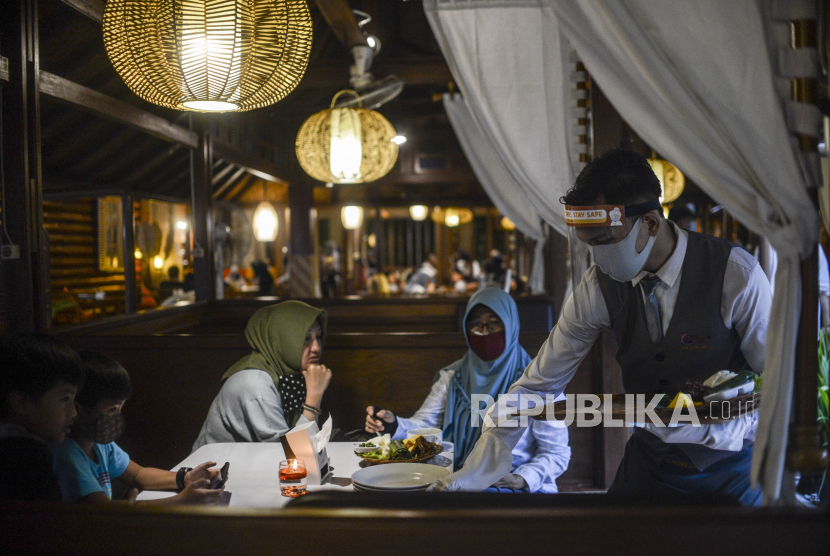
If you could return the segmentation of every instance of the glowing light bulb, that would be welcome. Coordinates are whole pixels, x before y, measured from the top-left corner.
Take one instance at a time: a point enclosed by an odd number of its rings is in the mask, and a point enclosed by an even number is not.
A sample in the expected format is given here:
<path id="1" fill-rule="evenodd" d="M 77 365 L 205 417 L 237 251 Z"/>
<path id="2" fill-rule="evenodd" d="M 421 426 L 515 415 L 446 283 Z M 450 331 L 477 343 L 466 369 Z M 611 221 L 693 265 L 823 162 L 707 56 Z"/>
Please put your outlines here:
<path id="1" fill-rule="evenodd" d="M 413 220 L 418 221 L 422 221 L 426 219 L 428 215 L 428 207 L 423 205 L 414 205 L 410 207 L 410 214 Z"/>
<path id="2" fill-rule="evenodd" d="M 276 211 L 271 203 L 263 200 L 258 206 L 255 212 L 253 222 L 254 232 L 257 240 L 263 242 L 270 242 L 275 240 L 278 232 L 279 223 Z"/>
<path id="3" fill-rule="evenodd" d="M 153 264 L 156 270 L 161 270 L 164 264 L 164 259 L 160 256 L 156 256 L 153 260 Z"/>
<path id="4" fill-rule="evenodd" d="M 363 154 L 361 141 L 362 133 L 361 122 L 355 111 L 347 109 L 334 109 L 331 113 L 331 135 L 330 158 L 330 171 L 339 183 L 354 183 L 361 179 L 361 167 Z"/>
<path id="5" fill-rule="evenodd" d="M 445 213 L 445 225 L 449 227 L 456 227 L 460 225 L 461 216 L 459 211 L 456 209 L 448 208 Z"/>
<path id="6" fill-rule="evenodd" d="M 406 136 L 401 135 L 397 135 L 391 139 L 392 142 L 398 145 L 400 145 L 406 142 L 407 140 Z"/>
<path id="7" fill-rule="evenodd" d="M 362 223 L 363 217 L 363 208 L 356 206 L 347 206 L 342 208 L 341 213 L 341 218 L 344 228 L 352 230 L 359 228 Z"/>

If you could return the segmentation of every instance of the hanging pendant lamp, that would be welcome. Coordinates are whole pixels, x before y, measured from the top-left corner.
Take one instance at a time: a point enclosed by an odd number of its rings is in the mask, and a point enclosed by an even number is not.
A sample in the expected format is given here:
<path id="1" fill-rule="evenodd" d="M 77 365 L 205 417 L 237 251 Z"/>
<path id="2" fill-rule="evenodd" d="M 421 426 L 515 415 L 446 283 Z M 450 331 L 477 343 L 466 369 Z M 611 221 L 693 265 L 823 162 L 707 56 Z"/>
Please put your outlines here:
<path id="1" fill-rule="evenodd" d="M 363 221 L 364 212 L 361 206 L 346 206 L 341 209 L 341 220 L 345 229 L 352 230 L 359 229 Z"/>
<path id="2" fill-rule="evenodd" d="M 343 184 L 372 182 L 387 174 L 394 166 L 398 153 L 398 146 L 393 140 L 397 134 L 389 121 L 376 111 L 360 108 L 333 108 L 339 95 L 347 93 L 358 96 L 355 91 L 345 90 L 336 94 L 329 109 L 315 113 L 304 122 L 299 131 L 296 141 L 296 153 L 302 169 L 312 177 L 323 182 Z"/>
<path id="3" fill-rule="evenodd" d="M 409 209 L 410 214 L 413 220 L 418 221 L 422 221 L 426 219 L 429 213 L 428 207 L 424 205 L 412 205 Z"/>
<path id="4" fill-rule="evenodd" d="M 261 242 L 271 242 L 275 240 L 279 229 L 278 217 L 274 207 L 269 201 L 262 201 L 258 205 L 253 218 L 253 226 L 256 239 Z"/>
<path id="5" fill-rule="evenodd" d="M 470 223 L 473 219 L 473 214 L 471 210 L 466 208 L 460 208 L 452 207 L 443 209 L 440 207 L 435 207 L 431 215 L 433 220 L 437 223 L 446 225 L 448 227 L 456 227 L 460 225 Z"/>
<path id="6" fill-rule="evenodd" d="M 295 87 L 303 75 L 308 62 L 312 33 L 311 19 L 305 0 L 108 0 L 103 17 L 104 45 L 113 66 L 131 90 L 145 100 L 169 108 L 194 111 L 244 111 L 269 105 L 281 99 Z"/>
<path id="7" fill-rule="evenodd" d="M 675 166 L 666 160 L 660 159 L 653 155 L 648 161 L 651 167 L 658 179 L 661 185 L 662 193 L 660 200 L 661 204 L 666 204 L 674 202 L 683 192 L 685 185 L 685 178 L 682 172 Z"/>

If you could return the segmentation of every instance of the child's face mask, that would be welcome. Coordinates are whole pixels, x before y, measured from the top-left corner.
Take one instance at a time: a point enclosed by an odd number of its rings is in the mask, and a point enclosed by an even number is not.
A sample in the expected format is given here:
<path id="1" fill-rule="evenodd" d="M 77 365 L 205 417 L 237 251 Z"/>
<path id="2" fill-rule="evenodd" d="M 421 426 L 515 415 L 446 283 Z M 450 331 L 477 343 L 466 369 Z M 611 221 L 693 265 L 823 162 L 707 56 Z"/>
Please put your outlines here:
<path id="1" fill-rule="evenodd" d="M 119 438 L 124 432 L 126 425 L 125 419 L 120 412 L 112 415 L 106 415 L 97 411 L 87 411 L 85 415 L 77 420 L 72 427 L 72 430 L 75 435 L 88 439 L 97 444 L 107 444 L 112 442 Z"/>
<path id="2" fill-rule="evenodd" d="M 493 361 L 499 358 L 505 350 L 506 345 L 505 335 L 505 331 L 484 334 L 474 331 L 468 335 L 470 347 L 474 354 L 484 361 L 487 362 Z"/>

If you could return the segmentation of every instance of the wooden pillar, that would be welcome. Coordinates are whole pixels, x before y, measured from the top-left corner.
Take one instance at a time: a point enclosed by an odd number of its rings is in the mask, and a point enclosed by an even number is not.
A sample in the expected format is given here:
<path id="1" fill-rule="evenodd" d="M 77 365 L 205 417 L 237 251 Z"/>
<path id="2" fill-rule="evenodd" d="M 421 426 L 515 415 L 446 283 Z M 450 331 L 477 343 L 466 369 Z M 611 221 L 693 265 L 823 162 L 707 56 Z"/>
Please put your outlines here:
<path id="1" fill-rule="evenodd" d="M 819 297 L 818 274 L 819 264 L 818 245 L 814 245 L 811 254 L 801 262 L 801 281 L 802 301 L 797 340 L 793 389 L 793 419 L 790 430 L 786 462 L 788 467 L 805 475 L 817 475 L 825 471 L 828 465 L 828 449 L 822 446 L 820 436 L 821 428 L 817 422 L 818 362 L 818 321 Z M 819 24 L 814 18 L 791 21 L 791 47 L 795 50 L 818 50 Z M 822 88 L 814 76 L 803 76 L 791 79 L 790 91 L 794 102 L 812 106 L 818 102 L 818 92 Z M 796 134 L 801 152 L 807 156 L 818 157 L 818 145 L 822 127 L 817 126 L 816 134 Z M 812 188 L 809 192 L 814 208 L 818 212 L 818 190 Z M 826 88 L 824 93 L 826 102 Z"/>
<path id="2" fill-rule="evenodd" d="M 826 469 L 828 464 L 828 451 L 821 444 L 821 428 L 817 422 L 818 360 L 818 348 L 819 288 L 818 281 L 819 261 L 818 244 L 813 247 L 811 255 L 801 261 L 801 278 L 802 302 L 797 339 L 793 388 L 793 422 L 790 428 L 786 462 L 788 468 L 806 475 L 818 475 Z M 817 199 L 816 190 L 811 190 L 811 195 L 815 203 Z"/>
<path id="3" fill-rule="evenodd" d="M 376 207 L 376 216 L 373 223 L 373 228 L 372 232 L 375 236 L 375 246 L 374 250 L 379 272 L 383 272 L 385 267 L 385 237 L 383 233 L 383 222 L 381 214 L 382 208 L 379 206 Z"/>
<path id="4" fill-rule="evenodd" d="M 134 314 L 137 309 L 137 299 L 138 293 L 136 272 L 135 251 L 135 222 L 134 199 L 132 192 L 123 192 L 122 197 L 122 237 L 124 248 L 124 268 L 125 290 L 125 312 L 128 314 Z"/>
<path id="5" fill-rule="evenodd" d="M 545 223 L 546 233 L 546 243 L 544 249 L 545 283 L 545 291 L 553 300 L 553 311 L 557 319 L 564 304 L 570 273 L 567 263 L 568 245 L 567 239 Z"/>
<path id="6" fill-rule="evenodd" d="M 292 297 L 315 297 L 318 278 L 315 274 L 314 251 L 310 226 L 310 212 L 313 205 L 312 184 L 307 181 L 299 181 L 291 184 L 288 189 L 289 205 L 291 213 L 290 224 L 289 251 L 289 263 L 291 270 L 291 279 L 289 283 L 289 290 Z M 346 265 L 346 261 L 341 257 L 341 269 Z"/>
<path id="7" fill-rule="evenodd" d="M 198 147 L 191 151 L 192 232 L 194 237 L 193 262 L 196 300 L 201 302 L 215 300 L 214 234 L 212 174 L 212 153 L 211 138 L 207 131 L 206 122 L 200 117 L 192 117 L 191 126 L 198 134 Z"/>
<path id="8" fill-rule="evenodd" d="M 37 0 L 9 0 L 3 6 L 3 15 L 0 19 L 0 54 L 8 59 L 8 83 L 2 84 L 3 162 L 4 174 L 3 209 L 2 220 L 9 237 L 3 237 L 3 269 L 6 301 L 5 328 L 6 332 L 33 331 L 45 331 L 50 327 L 51 319 L 48 268 L 49 258 L 47 238 L 43 229 L 39 85 L 38 12 Z"/>

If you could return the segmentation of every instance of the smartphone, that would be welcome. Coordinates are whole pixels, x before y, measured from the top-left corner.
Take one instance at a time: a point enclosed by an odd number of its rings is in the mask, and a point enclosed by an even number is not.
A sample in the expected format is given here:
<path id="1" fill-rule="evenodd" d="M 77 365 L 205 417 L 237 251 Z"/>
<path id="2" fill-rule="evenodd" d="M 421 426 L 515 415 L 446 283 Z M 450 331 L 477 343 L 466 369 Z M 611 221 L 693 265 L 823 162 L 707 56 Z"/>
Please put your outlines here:
<path id="1" fill-rule="evenodd" d="M 210 488 L 213 489 L 218 489 L 222 488 L 225 484 L 228 476 L 229 462 L 226 462 L 221 469 L 218 477 L 211 483 Z"/>

